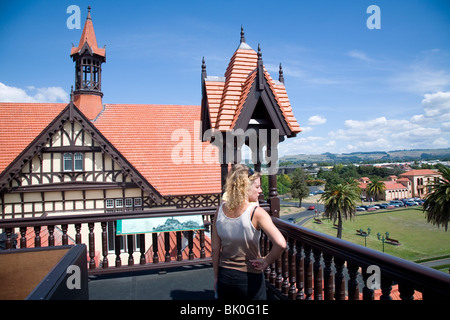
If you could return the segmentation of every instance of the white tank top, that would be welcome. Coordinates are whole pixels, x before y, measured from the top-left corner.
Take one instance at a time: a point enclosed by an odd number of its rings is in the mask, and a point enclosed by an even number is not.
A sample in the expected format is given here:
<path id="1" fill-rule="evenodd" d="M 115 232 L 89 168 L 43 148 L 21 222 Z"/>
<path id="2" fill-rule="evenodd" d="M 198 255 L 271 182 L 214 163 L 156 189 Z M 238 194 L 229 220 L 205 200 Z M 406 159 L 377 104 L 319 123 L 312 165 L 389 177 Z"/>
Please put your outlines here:
<path id="1" fill-rule="evenodd" d="M 249 260 L 261 258 L 259 242 L 260 242 L 261 231 L 256 229 L 251 222 L 251 216 L 255 206 L 250 204 L 244 212 L 237 218 L 228 218 L 223 211 L 223 203 L 219 209 L 216 224 L 216 228 L 221 241 L 220 266 L 226 268 L 247 272 L 260 273 L 261 271 L 255 270 L 252 266 Z"/>

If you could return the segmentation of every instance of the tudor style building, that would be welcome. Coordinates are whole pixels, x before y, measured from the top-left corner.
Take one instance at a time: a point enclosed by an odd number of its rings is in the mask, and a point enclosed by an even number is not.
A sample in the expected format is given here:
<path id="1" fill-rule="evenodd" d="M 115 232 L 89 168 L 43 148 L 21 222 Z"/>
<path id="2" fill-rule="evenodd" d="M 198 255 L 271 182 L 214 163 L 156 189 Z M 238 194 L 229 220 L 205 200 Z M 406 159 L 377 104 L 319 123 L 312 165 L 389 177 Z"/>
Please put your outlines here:
<path id="1" fill-rule="evenodd" d="M 276 142 L 296 135 L 300 129 L 293 115 L 284 85 L 281 68 L 279 81 L 273 80 L 263 65 L 261 50 L 255 52 L 245 41 L 242 29 L 240 46 L 233 55 L 223 77 L 207 77 L 205 61 L 202 65 L 202 102 L 200 106 L 106 104 L 102 102 L 102 66 L 106 61 L 106 50 L 98 47 L 89 7 L 87 17 L 78 46 L 71 48 L 70 55 L 75 65 L 75 83 L 69 103 L 0 103 L 0 219 L 93 214 L 116 212 L 146 211 L 163 206 L 181 208 L 218 205 L 229 164 L 237 162 L 238 158 L 222 161 L 220 150 L 227 150 L 226 141 L 222 145 L 199 139 L 209 128 L 215 133 L 225 134 L 239 128 L 245 130 L 277 129 Z M 276 175 L 272 173 L 270 181 L 272 204 L 277 205 Z M 110 244 L 114 247 L 113 224 L 108 224 Z M 259 157 L 255 167 L 260 170 Z M 277 153 L 269 147 L 268 152 Z"/>

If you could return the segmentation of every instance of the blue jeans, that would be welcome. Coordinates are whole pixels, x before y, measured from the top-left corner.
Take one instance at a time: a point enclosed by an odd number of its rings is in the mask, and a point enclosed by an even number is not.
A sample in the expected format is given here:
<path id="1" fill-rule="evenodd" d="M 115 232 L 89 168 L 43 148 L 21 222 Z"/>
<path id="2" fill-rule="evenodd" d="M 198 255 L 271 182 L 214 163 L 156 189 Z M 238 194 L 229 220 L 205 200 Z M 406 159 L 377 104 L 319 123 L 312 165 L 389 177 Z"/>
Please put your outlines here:
<path id="1" fill-rule="evenodd" d="M 265 281 L 263 273 L 252 273 L 239 271 L 227 268 L 219 267 L 217 286 L 218 300 L 267 300 Z"/>

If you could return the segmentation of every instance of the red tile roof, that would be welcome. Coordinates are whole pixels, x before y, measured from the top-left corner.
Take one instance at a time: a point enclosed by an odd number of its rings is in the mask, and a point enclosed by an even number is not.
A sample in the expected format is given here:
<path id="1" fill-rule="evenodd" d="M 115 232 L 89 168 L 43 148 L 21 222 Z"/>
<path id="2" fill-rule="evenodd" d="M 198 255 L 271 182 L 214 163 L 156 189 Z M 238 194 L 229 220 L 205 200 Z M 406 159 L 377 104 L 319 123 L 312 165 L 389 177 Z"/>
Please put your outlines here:
<path id="1" fill-rule="evenodd" d="M 407 187 L 403 185 L 402 184 L 395 181 L 383 181 L 384 185 L 385 183 L 386 190 L 391 190 L 406 189 Z"/>
<path id="2" fill-rule="evenodd" d="M 399 175 L 403 177 L 410 176 L 416 176 L 435 175 L 439 175 L 440 173 L 436 171 L 429 169 L 420 169 L 416 170 L 411 170 L 401 174 Z"/>
<path id="3" fill-rule="evenodd" d="M 210 154 L 207 150 L 217 150 L 207 142 L 201 143 L 200 138 L 200 118 L 201 106 L 165 105 L 137 105 L 107 104 L 94 124 L 102 133 L 147 180 L 154 187 L 163 195 L 176 195 L 217 193 L 221 192 L 220 167 L 218 161 L 218 157 L 213 155 L 213 163 L 205 156 Z M 182 160 L 176 151 L 181 149 L 181 145 L 186 146 Z"/>
<path id="4" fill-rule="evenodd" d="M 68 104 L 56 103 L 6 103 L 2 102 L 0 105 L 0 173 L 4 171 L 7 166 L 43 131 L 46 127 L 64 108 Z"/>
<path id="5" fill-rule="evenodd" d="M 153 187 L 162 195 L 178 195 L 220 193 L 221 189 L 220 168 L 215 148 L 207 142 L 202 143 L 200 139 L 200 106 L 142 105 L 121 105 L 107 104 L 94 125 Z M 0 174 L 4 171 L 10 163 L 16 159 L 64 108 L 67 104 L 27 103 L 0 103 Z M 186 158 L 180 158 L 180 153 L 174 152 L 181 149 L 186 152 Z"/>
<path id="6" fill-rule="evenodd" d="M 72 56 L 80 51 L 86 42 L 94 54 L 101 55 L 99 56 L 105 57 L 105 48 L 98 48 L 97 42 L 92 21 L 91 16 L 89 11 L 88 14 L 82 33 L 79 43 L 77 47 L 73 47 L 72 46 L 70 55 Z"/>
<path id="7" fill-rule="evenodd" d="M 247 98 L 248 93 L 255 79 L 258 60 L 258 55 L 254 50 L 244 43 L 243 47 L 241 42 L 241 46 L 236 50 L 231 58 L 225 73 L 225 77 L 224 81 L 220 81 L 215 77 L 207 77 L 205 80 L 206 93 L 210 112 L 211 126 L 221 131 L 225 131 L 233 129 Z M 264 74 L 286 122 L 293 133 L 297 133 L 301 131 L 300 127 L 294 117 L 284 84 L 278 81 L 273 80 L 264 67 Z"/>

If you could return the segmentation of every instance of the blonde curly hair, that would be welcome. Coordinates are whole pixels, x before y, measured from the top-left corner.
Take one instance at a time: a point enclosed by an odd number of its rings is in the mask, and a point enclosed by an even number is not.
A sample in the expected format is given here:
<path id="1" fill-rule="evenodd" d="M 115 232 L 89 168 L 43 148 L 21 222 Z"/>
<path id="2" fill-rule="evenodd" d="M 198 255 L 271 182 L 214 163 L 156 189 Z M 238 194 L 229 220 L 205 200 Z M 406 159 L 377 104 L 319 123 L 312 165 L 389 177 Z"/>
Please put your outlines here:
<path id="1" fill-rule="evenodd" d="M 243 205 L 248 198 L 249 189 L 255 179 L 261 178 L 258 172 L 255 173 L 246 166 L 241 164 L 236 164 L 229 173 L 227 179 L 225 188 L 227 208 L 233 210 Z"/>

